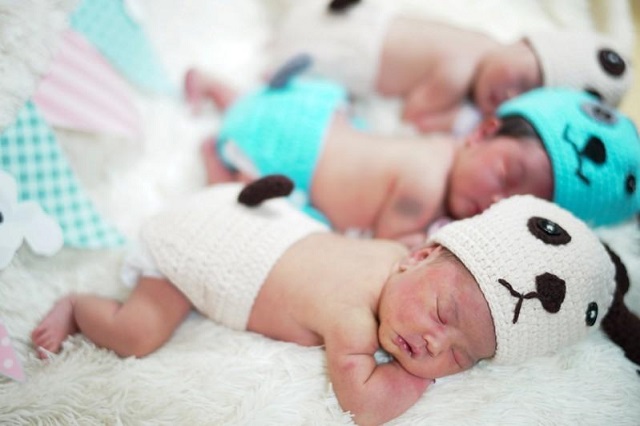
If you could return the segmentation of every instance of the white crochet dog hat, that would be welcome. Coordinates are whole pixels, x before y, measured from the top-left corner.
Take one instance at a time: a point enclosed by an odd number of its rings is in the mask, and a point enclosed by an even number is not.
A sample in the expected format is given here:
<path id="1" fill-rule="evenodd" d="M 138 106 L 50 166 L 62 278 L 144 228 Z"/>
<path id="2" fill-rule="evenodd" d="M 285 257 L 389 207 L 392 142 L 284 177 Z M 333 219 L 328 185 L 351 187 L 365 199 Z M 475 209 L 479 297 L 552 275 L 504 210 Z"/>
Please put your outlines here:
<path id="1" fill-rule="evenodd" d="M 528 34 L 525 38 L 538 58 L 542 71 L 543 85 L 548 86 L 570 87 L 594 93 L 601 97 L 603 101 L 613 106 L 617 106 L 631 85 L 633 73 L 630 60 L 611 37 L 591 32 L 555 31 L 545 31 Z"/>
<path id="2" fill-rule="evenodd" d="M 436 232 L 429 240 L 447 248 L 457 256 L 475 278 L 489 305 L 494 323 L 497 345 L 494 362 L 512 363 L 536 356 L 549 354 L 582 338 L 591 330 L 597 328 L 611 306 L 616 286 L 616 268 L 606 248 L 588 227 L 570 213 L 553 203 L 527 195 L 510 197 L 495 204 L 480 215 L 448 224 Z"/>

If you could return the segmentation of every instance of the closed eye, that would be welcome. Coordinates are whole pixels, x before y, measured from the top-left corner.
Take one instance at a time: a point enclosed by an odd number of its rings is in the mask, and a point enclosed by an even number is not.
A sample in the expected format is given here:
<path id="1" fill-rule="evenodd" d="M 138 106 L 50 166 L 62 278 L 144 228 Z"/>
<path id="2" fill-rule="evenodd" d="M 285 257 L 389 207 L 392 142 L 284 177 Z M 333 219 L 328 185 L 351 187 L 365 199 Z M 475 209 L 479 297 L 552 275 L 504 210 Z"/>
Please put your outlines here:
<path id="1" fill-rule="evenodd" d="M 438 319 L 438 320 L 442 325 L 446 325 L 446 322 L 440 311 L 440 305 L 439 300 L 436 300 L 436 315 Z"/>
<path id="2" fill-rule="evenodd" d="M 507 187 L 508 181 L 507 166 L 504 160 L 499 160 L 495 167 L 496 176 L 498 181 L 498 183 L 501 189 L 505 189 Z"/>
<path id="3" fill-rule="evenodd" d="M 523 179 L 524 170 L 523 165 L 517 161 L 513 161 L 505 165 L 505 186 L 507 189 L 512 190 L 518 187 Z"/>
<path id="4" fill-rule="evenodd" d="M 454 359 L 456 363 L 462 370 L 466 370 L 472 367 L 476 362 L 465 352 L 460 352 L 453 348 L 451 350 Z"/>
<path id="5" fill-rule="evenodd" d="M 437 299 L 436 303 L 438 320 L 444 325 L 450 324 L 455 326 L 458 322 L 458 308 L 457 301 L 452 296 Z M 444 304 L 439 302 L 444 298 Z"/>
<path id="6" fill-rule="evenodd" d="M 455 363 L 456 363 L 461 370 L 465 370 L 465 369 L 462 364 L 459 360 L 455 350 L 454 348 L 451 348 L 451 353 Z"/>

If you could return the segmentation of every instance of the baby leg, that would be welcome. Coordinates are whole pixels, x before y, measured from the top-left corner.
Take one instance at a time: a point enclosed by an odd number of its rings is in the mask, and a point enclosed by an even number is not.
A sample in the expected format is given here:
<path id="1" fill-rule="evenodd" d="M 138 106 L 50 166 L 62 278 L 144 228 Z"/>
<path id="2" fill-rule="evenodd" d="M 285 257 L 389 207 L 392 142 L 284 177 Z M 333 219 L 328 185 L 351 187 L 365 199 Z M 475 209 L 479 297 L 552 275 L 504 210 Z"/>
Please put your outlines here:
<path id="1" fill-rule="evenodd" d="M 239 171 L 235 172 L 229 170 L 222 161 L 218 154 L 216 146 L 216 140 L 215 137 L 206 139 L 202 144 L 201 149 L 201 153 L 205 164 L 205 168 L 207 176 L 207 184 L 213 184 L 227 182 L 242 182 L 247 183 L 252 181 L 257 177 L 251 176 Z"/>
<path id="2" fill-rule="evenodd" d="M 201 152 L 203 159 L 207 176 L 207 183 L 211 185 L 212 184 L 237 181 L 235 174 L 230 171 L 224 164 L 220 158 L 217 151 L 215 137 L 205 139 L 201 146 Z"/>
<path id="3" fill-rule="evenodd" d="M 224 111 L 235 101 L 237 94 L 233 89 L 220 81 L 196 69 L 189 69 L 185 76 L 184 87 L 187 102 L 191 106 L 194 113 L 200 112 L 202 105 L 205 100 L 209 100 L 213 101 L 217 108 Z"/>
<path id="4" fill-rule="evenodd" d="M 58 353 L 62 343 L 69 335 L 80 332 L 97 345 L 112 350 L 121 356 L 144 356 L 156 350 L 169 339 L 174 331 L 190 311 L 191 305 L 187 298 L 167 280 L 143 276 L 125 303 L 116 300 L 92 295 L 74 294 L 59 300 L 31 334 L 35 347 Z M 40 350 L 38 355 L 42 358 L 46 357 L 46 353 Z"/>

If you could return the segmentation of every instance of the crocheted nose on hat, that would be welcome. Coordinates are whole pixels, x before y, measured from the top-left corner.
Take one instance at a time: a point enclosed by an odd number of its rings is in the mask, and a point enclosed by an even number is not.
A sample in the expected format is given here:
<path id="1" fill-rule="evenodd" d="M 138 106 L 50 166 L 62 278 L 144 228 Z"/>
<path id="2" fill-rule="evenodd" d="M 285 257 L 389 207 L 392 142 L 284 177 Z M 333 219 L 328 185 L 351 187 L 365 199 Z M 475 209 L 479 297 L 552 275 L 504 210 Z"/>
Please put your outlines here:
<path id="1" fill-rule="evenodd" d="M 615 40 L 602 34 L 591 32 L 565 31 L 542 31 L 529 34 L 525 38 L 538 58 L 542 73 L 544 85 L 550 87 L 561 86 L 596 93 L 608 104 L 617 106 L 630 87 L 633 79 L 633 72 L 631 68 L 631 63 Z"/>
<path id="2" fill-rule="evenodd" d="M 447 248 L 457 256 L 475 278 L 490 308 L 498 346 L 493 361 L 507 363 L 517 362 L 528 358 L 552 353 L 563 347 L 578 341 L 599 325 L 612 303 L 615 289 L 615 267 L 605 247 L 586 225 L 570 213 L 553 203 L 527 195 L 509 197 L 493 205 L 482 214 L 446 225 L 433 235 L 430 240 Z"/>
<path id="3" fill-rule="evenodd" d="M 543 143 L 551 162 L 554 178 L 554 201 L 593 226 L 615 224 L 629 218 L 640 210 L 640 192 L 637 187 L 637 180 L 640 173 L 640 139 L 634 123 L 625 115 L 603 103 L 589 93 L 563 88 L 539 88 L 507 101 L 499 107 L 497 113 L 498 117 L 520 116 L 529 122 L 535 129 Z"/>

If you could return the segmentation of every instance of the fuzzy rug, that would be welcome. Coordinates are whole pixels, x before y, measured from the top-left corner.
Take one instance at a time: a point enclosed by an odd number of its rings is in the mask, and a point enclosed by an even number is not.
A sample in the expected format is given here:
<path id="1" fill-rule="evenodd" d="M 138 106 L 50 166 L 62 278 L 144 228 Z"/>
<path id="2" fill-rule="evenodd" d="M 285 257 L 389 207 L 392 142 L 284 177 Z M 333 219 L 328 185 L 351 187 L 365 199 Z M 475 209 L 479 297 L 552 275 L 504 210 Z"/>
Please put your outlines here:
<path id="1" fill-rule="evenodd" d="M 79 335 L 66 340 L 63 351 L 44 362 L 37 358 L 30 342 L 29 333 L 57 298 L 71 291 L 88 291 L 124 299 L 127 293 L 120 280 L 120 264 L 127 247 L 93 250 L 65 247 L 53 257 L 38 257 L 25 244 L 8 267 L 0 271 L 0 319 L 6 327 L 26 376 L 23 383 L 0 376 L 0 424 L 80 425 L 153 424 L 180 425 L 352 425 L 351 417 L 340 409 L 327 377 L 323 350 L 270 340 L 255 334 L 230 331 L 193 313 L 163 348 L 144 359 L 120 359 L 110 351 L 99 349 Z M 179 94 L 184 70 L 193 65 L 207 68 L 243 90 L 258 83 L 268 61 L 268 42 L 287 1 L 279 0 L 140 0 L 127 2 L 163 62 L 177 95 L 152 93 L 130 85 L 145 135 L 135 140 L 56 128 L 55 134 L 85 190 L 102 213 L 132 242 L 144 218 L 181 196 L 206 184 L 198 149 L 202 139 L 214 133 L 218 125 L 218 113 L 210 108 L 195 118 Z M 640 377 L 635 366 L 600 332 L 586 340 L 551 357 L 536 359 L 517 367 L 500 367 L 487 364 L 436 382 L 409 411 L 389 424 L 486 425 L 640 425 Z M 526 29 L 562 26 L 606 30 L 629 44 L 633 33 L 626 3 L 621 1 L 452 0 L 445 2 L 406 1 L 397 2 L 412 13 L 422 13 L 487 31 L 507 41 Z M 71 2 L 67 1 L 0 0 L 0 129 L 7 125 L 34 89 L 47 64 Z M 636 223 L 599 231 L 620 255 L 631 273 L 632 288 L 626 300 L 635 312 L 640 312 L 640 235 Z M 393 127 L 393 103 L 373 102 L 369 113 Z"/>

